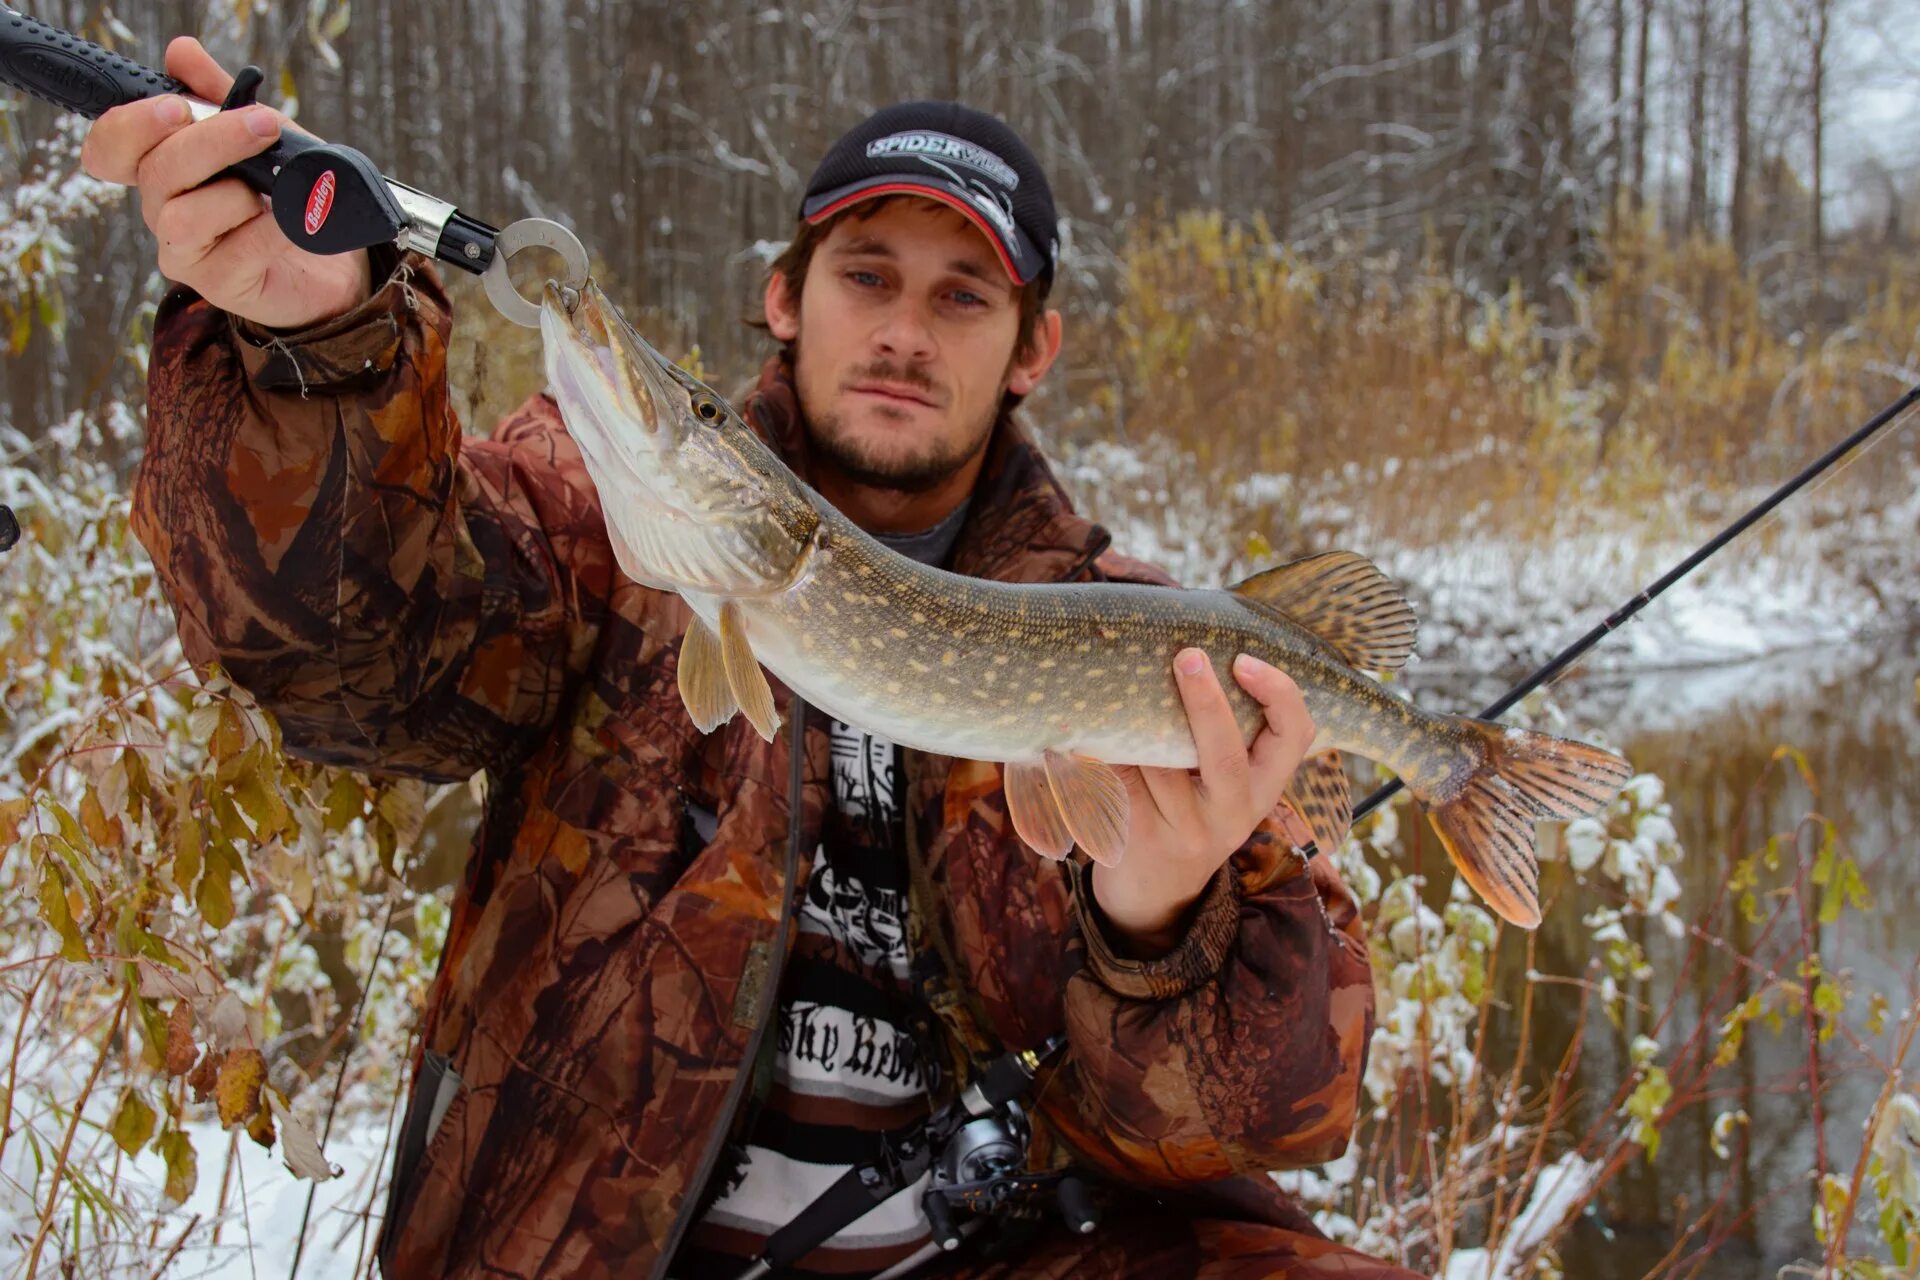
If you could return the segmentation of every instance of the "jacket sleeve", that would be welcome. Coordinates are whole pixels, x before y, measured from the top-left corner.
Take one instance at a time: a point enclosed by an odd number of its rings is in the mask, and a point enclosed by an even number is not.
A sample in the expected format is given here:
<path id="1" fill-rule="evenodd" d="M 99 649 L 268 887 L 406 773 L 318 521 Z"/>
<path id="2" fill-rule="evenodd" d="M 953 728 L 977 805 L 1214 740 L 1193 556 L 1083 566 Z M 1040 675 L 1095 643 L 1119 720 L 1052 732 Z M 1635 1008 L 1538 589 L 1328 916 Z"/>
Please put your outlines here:
<path id="1" fill-rule="evenodd" d="M 1064 1008 L 1073 1088 L 1049 1088 L 1049 1116 L 1081 1154 L 1123 1181 L 1169 1186 L 1326 1162 L 1345 1151 L 1357 1117 L 1375 1010 L 1371 965 L 1356 902 L 1325 855 L 1303 863 L 1276 817 L 1267 819 L 1220 871 L 1194 906 L 1180 942 L 1167 954 L 1149 961 L 1130 958 L 1098 910 L 1086 861 L 1070 862 L 1079 967 L 1068 981 Z M 1100 557 L 1095 574 L 1109 580 L 1169 582 L 1158 568 L 1108 552 Z"/>
<path id="2" fill-rule="evenodd" d="M 1055 1116 L 1071 1143 L 1117 1178 L 1169 1186 L 1250 1172 L 1322 1164 L 1344 1152 L 1356 1120 L 1375 1007 L 1370 963 L 1354 900 L 1324 856 L 1304 865 L 1275 822 L 1268 821 L 1213 879 L 1173 951 L 1153 960 L 1130 959 L 1116 946 L 1093 898 L 1089 868 L 1073 863 L 1074 912 L 1083 962 L 1068 983 L 1065 1014 L 1073 1081 L 1071 1116 Z"/>
<path id="3" fill-rule="evenodd" d="M 174 609 L 184 652 L 199 667 L 216 662 L 278 718 L 288 750 L 307 759 L 436 781 L 461 780 L 480 768 L 509 769 L 554 723 L 571 681 L 586 669 L 612 579 L 612 556 L 594 489 L 550 402 L 538 396 L 490 439 L 464 438 L 446 395 L 449 302 L 425 259 L 385 252 L 386 282 L 363 307 L 307 331 L 277 336 L 219 311 L 188 290 L 175 289 L 160 307 L 150 362 L 147 448 L 135 480 L 131 519 Z"/>

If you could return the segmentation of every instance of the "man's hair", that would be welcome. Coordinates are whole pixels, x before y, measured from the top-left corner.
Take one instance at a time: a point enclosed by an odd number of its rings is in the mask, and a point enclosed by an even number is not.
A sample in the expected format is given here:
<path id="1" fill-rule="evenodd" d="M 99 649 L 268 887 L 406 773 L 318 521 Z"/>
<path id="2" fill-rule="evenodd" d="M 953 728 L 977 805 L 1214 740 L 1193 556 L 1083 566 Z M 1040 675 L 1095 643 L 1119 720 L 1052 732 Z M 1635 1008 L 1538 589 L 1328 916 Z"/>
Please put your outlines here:
<path id="1" fill-rule="evenodd" d="M 921 198 L 908 195 L 887 195 L 860 202 L 815 224 L 800 220 L 792 239 L 770 266 L 770 274 L 783 276 L 791 306 L 797 311 L 801 300 L 806 274 L 816 251 L 840 221 L 852 217 L 864 223 L 892 201 Z M 1018 358 L 1029 356 L 1036 350 L 1039 340 L 1039 324 L 1044 311 L 1047 287 L 1043 280 L 1037 278 L 1018 287 L 1018 334 L 1014 355 Z M 763 316 L 755 315 L 747 321 L 753 327 L 764 329 L 768 327 Z"/>

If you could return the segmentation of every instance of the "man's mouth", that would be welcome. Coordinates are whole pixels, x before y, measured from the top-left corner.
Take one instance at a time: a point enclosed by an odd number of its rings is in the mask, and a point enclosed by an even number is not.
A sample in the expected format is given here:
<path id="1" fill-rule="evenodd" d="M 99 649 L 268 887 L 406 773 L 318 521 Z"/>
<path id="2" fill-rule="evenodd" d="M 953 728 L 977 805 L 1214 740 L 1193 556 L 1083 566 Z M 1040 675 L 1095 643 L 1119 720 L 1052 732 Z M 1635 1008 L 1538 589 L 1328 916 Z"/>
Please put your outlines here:
<path id="1" fill-rule="evenodd" d="M 872 382 L 863 382 L 851 386 L 850 390 L 856 393 L 873 397 L 890 403 L 928 407 L 937 407 L 924 391 L 899 384 Z"/>

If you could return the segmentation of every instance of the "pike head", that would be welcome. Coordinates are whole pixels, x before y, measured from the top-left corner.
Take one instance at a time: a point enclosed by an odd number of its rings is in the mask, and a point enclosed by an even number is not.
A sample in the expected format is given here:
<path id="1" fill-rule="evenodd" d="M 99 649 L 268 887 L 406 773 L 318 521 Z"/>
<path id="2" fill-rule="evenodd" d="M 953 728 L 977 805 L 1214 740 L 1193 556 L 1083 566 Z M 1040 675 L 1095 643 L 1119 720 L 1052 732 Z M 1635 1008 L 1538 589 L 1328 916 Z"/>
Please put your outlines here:
<path id="1" fill-rule="evenodd" d="M 599 496 L 616 559 L 627 576 L 652 587 L 719 597 L 758 596 L 787 589 L 802 577 L 820 529 L 820 517 L 797 478 L 770 452 L 733 408 L 701 382 L 658 353 L 623 318 L 591 280 L 573 303 L 551 282 L 545 288 L 541 322 L 547 378 L 571 437 L 579 445 Z"/>

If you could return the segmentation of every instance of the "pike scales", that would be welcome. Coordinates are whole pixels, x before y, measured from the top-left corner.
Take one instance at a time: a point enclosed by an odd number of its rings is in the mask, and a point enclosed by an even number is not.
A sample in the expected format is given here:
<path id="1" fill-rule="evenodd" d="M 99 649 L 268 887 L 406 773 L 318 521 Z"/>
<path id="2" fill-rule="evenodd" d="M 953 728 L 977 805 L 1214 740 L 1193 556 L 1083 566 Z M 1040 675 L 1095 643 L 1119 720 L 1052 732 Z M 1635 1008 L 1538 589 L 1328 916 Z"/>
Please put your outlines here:
<path id="1" fill-rule="evenodd" d="M 1270 570 L 1224 591 L 1125 584 L 1009 584 L 969 578 L 921 565 L 880 545 L 799 480 L 714 392 L 652 350 L 590 282 L 575 301 L 548 287 L 541 323 L 550 385 L 598 490 L 620 568 L 637 582 L 680 593 L 695 614 L 679 655 L 679 687 L 696 726 L 710 731 L 739 711 L 769 740 L 779 723 L 762 665 L 829 714 L 913 749 L 1003 764 L 1010 817 L 1020 837 L 1039 853 L 1063 858 L 1076 843 L 1093 859 L 1114 862 L 1126 846 L 1129 795 L 1113 765 L 1196 766 L 1196 750 L 1170 666 L 1176 652 L 1193 645 L 1224 671 L 1242 651 L 1285 670 L 1300 688 L 1317 730 L 1312 750 L 1287 795 L 1325 849 L 1345 838 L 1352 803 L 1338 752 L 1352 751 L 1387 764 L 1429 806 L 1445 847 L 1467 880 L 1505 918 L 1531 928 L 1539 919 L 1534 821 L 1597 812 L 1630 776 L 1625 761 L 1601 749 L 1495 724 L 1425 712 L 1391 694 L 1359 670 L 1397 671 L 1413 650 L 1414 617 L 1397 589 L 1362 556 L 1337 551 Z M 1223 681 L 1237 722 L 1249 742 L 1265 722 L 1261 707 L 1232 681 Z"/>

